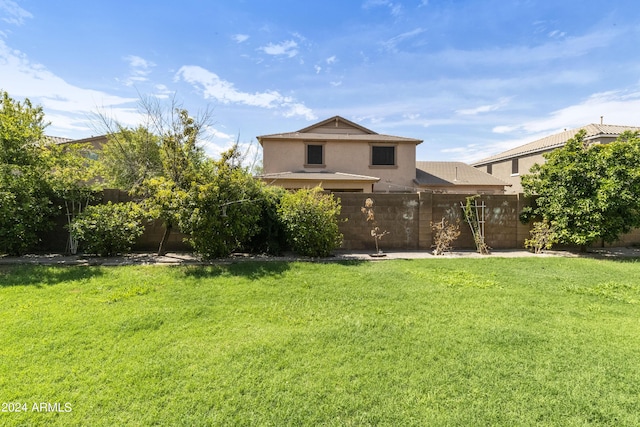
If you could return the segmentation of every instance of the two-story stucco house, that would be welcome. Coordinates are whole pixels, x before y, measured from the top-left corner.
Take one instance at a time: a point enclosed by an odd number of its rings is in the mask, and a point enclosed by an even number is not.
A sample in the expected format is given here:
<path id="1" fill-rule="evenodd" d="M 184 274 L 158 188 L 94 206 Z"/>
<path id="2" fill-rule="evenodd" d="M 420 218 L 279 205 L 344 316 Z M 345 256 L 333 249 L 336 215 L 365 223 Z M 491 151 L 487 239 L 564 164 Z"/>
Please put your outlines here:
<path id="1" fill-rule="evenodd" d="M 640 131 L 640 127 L 623 126 L 603 124 L 590 124 L 579 128 L 564 131 L 529 143 L 503 152 L 476 162 L 471 165 L 482 171 L 492 175 L 510 185 L 508 193 L 519 193 L 523 191 L 520 181 L 520 176 L 528 173 L 534 164 L 542 164 L 546 161 L 543 154 L 564 146 L 568 140 L 572 138 L 582 129 L 586 132 L 585 141 L 591 144 L 604 144 L 615 141 L 624 131 Z"/>
<path id="2" fill-rule="evenodd" d="M 416 148 L 423 140 L 396 136 L 382 135 L 339 116 L 335 116 L 298 131 L 257 137 L 263 149 L 263 174 L 259 177 L 271 185 L 277 185 L 290 189 L 309 188 L 320 186 L 326 190 L 340 192 L 419 192 L 493 194 L 502 194 L 507 183 L 461 162 L 416 162 Z"/>
<path id="3" fill-rule="evenodd" d="M 263 149 L 263 174 L 261 178 L 269 183 L 291 189 L 315 187 L 320 184 L 325 190 L 336 191 L 370 192 L 379 191 L 391 192 L 412 191 L 415 186 L 416 147 L 423 140 L 387 135 L 382 135 L 339 116 L 335 116 L 295 132 L 258 136 L 257 138 Z"/>

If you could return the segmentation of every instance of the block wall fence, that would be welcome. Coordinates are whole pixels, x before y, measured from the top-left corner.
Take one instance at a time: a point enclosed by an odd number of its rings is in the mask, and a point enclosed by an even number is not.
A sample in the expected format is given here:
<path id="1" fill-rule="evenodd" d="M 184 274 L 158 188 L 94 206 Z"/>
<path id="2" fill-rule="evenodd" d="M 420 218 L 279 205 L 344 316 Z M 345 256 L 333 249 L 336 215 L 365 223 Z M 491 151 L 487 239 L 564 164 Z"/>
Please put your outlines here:
<path id="1" fill-rule="evenodd" d="M 372 223 L 366 221 L 366 215 L 361 211 L 367 198 L 372 198 L 375 221 L 380 230 L 389 232 L 379 242 L 381 251 L 404 250 L 432 251 L 433 239 L 431 224 L 446 219 L 450 224 L 459 221 L 461 234 L 453 244 L 454 249 L 475 249 L 472 233 L 464 220 L 461 205 L 465 203 L 468 194 L 437 194 L 423 193 L 334 193 L 341 203 L 341 221 L 339 227 L 344 236 L 342 250 L 375 250 L 375 242 L 371 235 Z M 521 194 L 500 195 L 482 195 L 476 199 L 477 205 L 484 205 L 484 213 L 485 241 L 492 249 L 523 249 L 525 239 L 529 238 L 530 225 L 519 222 L 519 212 L 532 201 Z M 44 236 L 38 251 L 62 252 L 66 251 L 67 233 L 64 227 L 66 220 L 62 214 L 55 228 Z M 146 230 L 133 247 L 134 251 L 153 251 L 157 249 L 164 230 L 161 223 L 155 222 L 146 225 Z M 104 190 L 96 203 L 121 202 L 130 200 L 128 193 L 118 190 Z M 189 251 L 189 246 L 183 240 L 185 235 L 175 231 L 171 235 L 168 245 L 169 251 Z M 613 246 L 640 245 L 640 229 L 623 236 Z"/>
<path id="2" fill-rule="evenodd" d="M 453 244 L 456 249 L 476 249 L 469 225 L 464 221 L 461 203 L 465 204 L 468 194 L 440 194 L 424 193 L 402 194 L 386 194 L 336 193 L 336 197 L 340 198 L 342 207 L 341 216 L 347 221 L 340 224 L 344 239 L 343 248 L 356 250 L 375 249 L 375 243 L 371 234 L 372 224 L 366 221 L 366 215 L 361 212 L 367 198 L 372 198 L 376 224 L 381 230 L 390 232 L 380 240 L 381 250 L 431 250 L 433 243 L 432 223 L 440 222 L 444 218 L 450 223 L 459 223 L 461 234 Z M 476 199 L 478 205 L 484 205 L 484 216 L 481 208 L 477 211 L 484 221 L 486 243 L 493 249 L 506 249 L 523 248 L 524 240 L 529 237 L 530 226 L 523 224 L 517 219 L 523 207 L 529 204 L 530 200 L 521 195 L 484 195 Z"/>

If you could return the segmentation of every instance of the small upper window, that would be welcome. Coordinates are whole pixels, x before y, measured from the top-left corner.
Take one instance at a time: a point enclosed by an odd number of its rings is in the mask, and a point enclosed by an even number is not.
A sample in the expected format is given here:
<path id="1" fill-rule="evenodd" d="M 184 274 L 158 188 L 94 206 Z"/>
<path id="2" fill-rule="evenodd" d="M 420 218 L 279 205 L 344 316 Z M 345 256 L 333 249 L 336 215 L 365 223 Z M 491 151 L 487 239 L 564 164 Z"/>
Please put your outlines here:
<path id="1" fill-rule="evenodd" d="M 307 158 L 306 164 L 311 165 L 324 165 L 323 152 L 323 145 L 317 145 L 307 144 Z"/>
<path id="2" fill-rule="evenodd" d="M 519 159 L 515 158 L 517 159 L 512 159 L 512 175 L 516 175 L 519 174 Z"/>
<path id="3" fill-rule="evenodd" d="M 492 164 L 488 164 L 486 167 L 486 173 L 488 174 L 492 174 Z"/>
<path id="4" fill-rule="evenodd" d="M 396 165 L 395 152 L 395 146 L 372 146 L 371 157 L 371 165 L 377 165 L 392 166 Z"/>

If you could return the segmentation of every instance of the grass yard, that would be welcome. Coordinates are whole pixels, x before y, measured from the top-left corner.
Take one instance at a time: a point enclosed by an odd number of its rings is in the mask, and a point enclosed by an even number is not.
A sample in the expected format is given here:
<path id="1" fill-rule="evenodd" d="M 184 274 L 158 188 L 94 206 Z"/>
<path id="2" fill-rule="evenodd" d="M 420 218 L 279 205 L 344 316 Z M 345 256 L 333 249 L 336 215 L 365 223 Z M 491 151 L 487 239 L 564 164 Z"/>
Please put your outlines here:
<path id="1" fill-rule="evenodd" d="M 609 425 L 640 426 L 640 263 L 559 258 L 486 259 L 437 259 L 367 263 L 244 263 L 205 267 L 0 267 L 0 425 L 112 426 L 117 425 L 227 425 L 316 426 L 382 425 L 397 426 L 555 425 L 562 426 Z"/>

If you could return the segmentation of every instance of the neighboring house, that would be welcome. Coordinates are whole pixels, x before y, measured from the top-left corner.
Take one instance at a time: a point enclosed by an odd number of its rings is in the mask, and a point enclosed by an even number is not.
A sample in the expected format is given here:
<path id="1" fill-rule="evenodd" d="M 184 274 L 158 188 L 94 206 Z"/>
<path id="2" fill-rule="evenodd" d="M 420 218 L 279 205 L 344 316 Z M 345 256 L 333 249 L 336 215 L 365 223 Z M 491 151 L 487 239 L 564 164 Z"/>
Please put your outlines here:
<path id="1" fill-rule="evenodd" d="M 461 162 L 421 161 L 416 162 L 416 177 L 415 181 L 420 191 L 424 191 L 436 193 L 475 194 L 501 194 L 505 193 L 505 186 L 509 186 L 505 182 L 465 163 Z"/>
<path id="2" fill-rule="evenodd" d="M 258 136 L 257 138 L 263 149 L 263 174 L 259 177 L 268 183 L 282 186 L 289 189 L 308 188 L 320 185 L 326 190 L 364 192 L 400 192 L 415 191 L 416 165 L 416 147 L 423 140 L 396 136 L 382 135 L 339 116 L 335 116 L 295 132 Z"/>
<path id="3" fill-rule="evenodd" d="M 569 130 L 540 139 L 481 160 L 471 164 L 476 168 L 493 176 L 509 184 L 508 193 L 519 193 L 523 192 L 520 180 L 520 175 L 527 174 L 534 163 L 543 164 L 545 160 L 543 154 L 564 146 L 568 140 L 574 137 L 583 128 L 586 132 L 585 140 L 591 144 L 603 144 L 615 141 L 624 131 L 640 131 L 640 127 L 623 126 L 600 124 L 590 124 L 580 128 Z"/>

